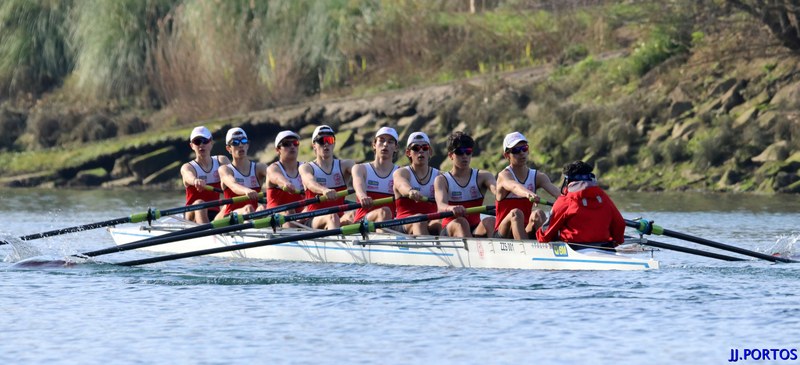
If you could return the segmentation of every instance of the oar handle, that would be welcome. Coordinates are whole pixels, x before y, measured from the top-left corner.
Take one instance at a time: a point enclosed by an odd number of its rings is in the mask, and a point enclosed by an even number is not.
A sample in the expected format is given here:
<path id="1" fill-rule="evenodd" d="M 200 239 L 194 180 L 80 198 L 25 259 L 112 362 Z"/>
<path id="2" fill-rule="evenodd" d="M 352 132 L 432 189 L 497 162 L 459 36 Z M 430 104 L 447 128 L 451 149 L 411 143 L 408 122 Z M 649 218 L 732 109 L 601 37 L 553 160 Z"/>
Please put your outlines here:
<path id="1" fill-rule="evenodd" d="M 304 193 L 304 190 L 292 189 L 286 186 L 285 186 L 280 189 L 283 191 L 288 192 L 290 193 L 299 195 Z"/>
<path id="2" fill-rule="evenodd" d="M 204 185 L 204 190 L 209 191 L 217 192 L 218 193 L 223 193 L 224 191 L 222 189 L 214 187 L 210 185 Z"/>
<path id="3" fill-rule="evenodd" d="M 355 192 L 354 191 L 353 189 L 346 189 L 337 192 L 336 195 L 337 198 L 346 196 Z M 328 201 L 328 197 L 324 195 L 320 195 L 319 197 L 319 201 L 322 202 Z"/>
<path id="4" fill-rule="evenodd" d="M 554 202 L 550 202 L 539 197 L 535 198 L 532 197 L 528 199 L 530 202 L 539 204 L 552 206 Z M 538 198 L 538 202 L 537 200 Z"/>

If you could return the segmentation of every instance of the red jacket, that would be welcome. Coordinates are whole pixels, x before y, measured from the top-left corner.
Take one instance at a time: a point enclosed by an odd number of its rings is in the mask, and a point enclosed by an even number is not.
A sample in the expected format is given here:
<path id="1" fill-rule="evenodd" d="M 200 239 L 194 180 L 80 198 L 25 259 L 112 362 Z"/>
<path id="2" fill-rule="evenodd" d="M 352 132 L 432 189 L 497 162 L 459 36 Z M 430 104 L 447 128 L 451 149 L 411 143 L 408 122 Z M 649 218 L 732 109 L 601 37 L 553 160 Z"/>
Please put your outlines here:
<path id="1" fill-rule="evenodd" d="M 579 182 L 570 184 L 567 195 L 559 197 L 554 203 L 548 223 L 536 232 L 537 240 L 541 242 L 548 242 L 556 240 L 573 243 L 595 243 L 612 242 L 619 244 L 624 242 L 625 221 L 612 201 L 603 190 L 594 183 Z"/>

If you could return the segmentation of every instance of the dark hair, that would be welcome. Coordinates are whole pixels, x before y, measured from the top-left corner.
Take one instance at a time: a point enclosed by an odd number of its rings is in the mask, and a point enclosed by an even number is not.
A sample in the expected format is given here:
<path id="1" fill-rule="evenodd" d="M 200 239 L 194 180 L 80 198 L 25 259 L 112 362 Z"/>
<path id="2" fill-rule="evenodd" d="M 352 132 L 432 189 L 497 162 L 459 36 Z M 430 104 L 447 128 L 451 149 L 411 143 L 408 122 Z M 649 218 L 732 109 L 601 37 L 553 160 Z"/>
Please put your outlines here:
<path id="1" fill-rule="evenodd" d="M 578 160 L 571 163 L 564 165 L 562 172 L 563 172 L 564 178 L 561 188 L 562 195 L 566 195 L 566 189 L 569 183 L 575 181 L 594 181 L 596 177 L 592 172 L 593 170 L 593 166 L 579 160 Z"/>
<path id="2" fill-rule="evenodd" d="M 451 134 L 448 140 L 447 151 L 451 152 L 458 148 L 462 147 L 473 148 L 475 147 L 475 141 L 470 136 L 460 130 Z"/>

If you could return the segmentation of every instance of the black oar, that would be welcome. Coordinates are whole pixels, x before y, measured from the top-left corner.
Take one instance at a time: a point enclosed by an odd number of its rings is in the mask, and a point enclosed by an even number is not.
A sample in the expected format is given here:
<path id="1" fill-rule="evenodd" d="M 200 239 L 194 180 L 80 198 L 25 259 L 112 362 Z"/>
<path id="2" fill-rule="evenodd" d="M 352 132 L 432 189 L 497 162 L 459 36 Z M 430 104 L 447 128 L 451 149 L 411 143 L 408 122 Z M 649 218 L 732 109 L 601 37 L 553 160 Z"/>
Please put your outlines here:
<path id="1" fill-rule="evenodd" d="M 178 207 L 164 210 L 150 209 L 146 212 L 136 213 L 129 216 L 71 227 L 55 230 L 19 237 L 20 240 L 24 241 L 64 234 L 88 230 L 126 223 L 137 223 L 146 221 L 150 222 L 165 216 L 177 214 L 228 204 L 243 202 L 250 199 L 246 196 L 238 196 L 233 198 L 217 200 L 198 204 Z M 0 245 L 7 244 L 11 243 L 6 241 L 1 241 Z M 263 197 L 263 193 L 259 193 L 259 197 Z"/>
<path id="2" fill-rule="evenodd" d="M 795 263 L 799 261 L 773 256 L 722 243 L 717 242 L 683 233 L 670 230 L 654 224 L 650 221 L 642 220 L 635 221 L 626 219 L 625 222 L 627 226 L 635 228 L 640 232 L 644 234 L 649 234 L 664 235 L 670 237 L 676 238 L 719 249 L 733 252 L 773 262 Z"/>
<path id="3" fill-rule="evenodd" d="M 259 247 L 297 241 L 308 240 L 336 235 L 350 235 L 368 231 L 374 232 L 375 229 L 449 217 L 455 215 L 451 212 L 440 212 L 425 215 L 421 215 L 381 222 L 373 223 L 357 223 L 344 226 L 339 228 L 294 235 L 291 235 L 259 241 L 219 247 L 183 253 L 175 254 L 122 262 L 117 265 L 128 266 L 133 266 L 160 262 L 192 257 Z M 467 208 L 467 214 L 486 212 L 486 206 Z"/>
<path id="4" fill-rule="evenodd" d="M 232 214 L 223 219 L 218 219 L 211 222 L 180 230 L 173 232 L 166 233 L 157 237 L 148 238 L 138 241 L 129 243 L 128 245 L 137 244 L 145 244 L 140 247 L 148 247 L 147 243 L 157 240 L 157 242 L 166 243 L 165 238 L 183 236 L 191 233 L 205 231 L 210 229 L 226 227 L 231 225 L 243 223 L 248 220 L 256 219 L 274 214 L 275 213 L 294 209 L 321 202 L 327 201 L 327 197 L 323 196 L 316 197 L 290 203 L 243 215 Z M 341 197 L 353 193 L 352 189 L 337 192 L 337 197 Z M 97 256 L 91 253 L 99 252 L 108 253 L 104 250 L 101 250 L 80 254 L 86 256 Z M 174 241 L 182 240 L 184 238 L 179 238 Z M 117 247 L 123 247 L 123 245 Z"/>
<path id="5" fill-rule="evenodd" d="M 165 237 L 163 235 L 144 240 L 84 253 L 76 256 L 84 258 L 125 251 L 162 244 L 226 233 L 253 228 L 267 228 L 280 226 L 287 222 L 300 220 L 313 217 L 336 213 L 349 210 L 357 209 L 362 206 L 358 203 L 351 203 L 333 207 L 325 208 L 308 212 L 299 213 L 287 216 L 275 215 L 260 219 L 253 220 L 248 222 L 188 233 L 177 236 Z M 378 199 L 374 201 L 374 205 L 390 204 L 393 200 L 393 196 L 388 198 Z"/>
<path id="6" fill-rule="evenodd" d="M 647 239 L 646 241 L 641 243 L 643 245 L 676 251 L 686 253 L 712 258 L 728 261 L 747 261 L 744 259 L 710 252 L 688 248 L 684 247 Z"/>

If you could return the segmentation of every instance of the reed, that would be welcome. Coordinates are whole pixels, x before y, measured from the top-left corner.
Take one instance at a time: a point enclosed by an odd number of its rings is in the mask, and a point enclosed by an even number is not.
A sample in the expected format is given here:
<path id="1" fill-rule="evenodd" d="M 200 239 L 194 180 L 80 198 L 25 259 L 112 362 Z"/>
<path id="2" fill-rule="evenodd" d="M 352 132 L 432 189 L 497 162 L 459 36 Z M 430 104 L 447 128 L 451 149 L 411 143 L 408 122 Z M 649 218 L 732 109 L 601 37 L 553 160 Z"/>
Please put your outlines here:
<path id="1" fill-rule="evenodd" d="M 0 97 L 14 95 L 21 92 L 31 92 L 38 93 L 54 88 L 71 71 L 74 64 L 72 53 L 68 46 L 68 15 L 72 6 L 72 1 L 30 0 L 4 0 L 0 5 Z"/>

